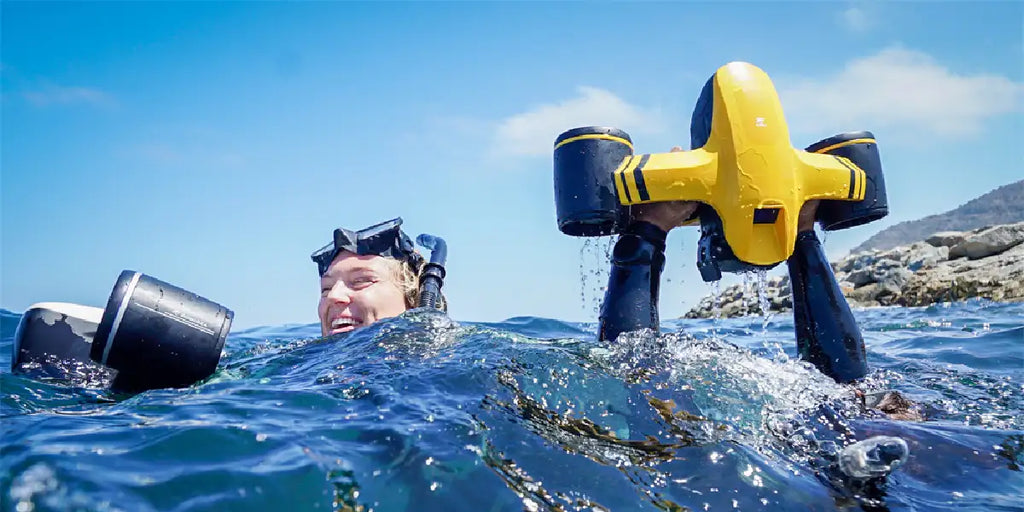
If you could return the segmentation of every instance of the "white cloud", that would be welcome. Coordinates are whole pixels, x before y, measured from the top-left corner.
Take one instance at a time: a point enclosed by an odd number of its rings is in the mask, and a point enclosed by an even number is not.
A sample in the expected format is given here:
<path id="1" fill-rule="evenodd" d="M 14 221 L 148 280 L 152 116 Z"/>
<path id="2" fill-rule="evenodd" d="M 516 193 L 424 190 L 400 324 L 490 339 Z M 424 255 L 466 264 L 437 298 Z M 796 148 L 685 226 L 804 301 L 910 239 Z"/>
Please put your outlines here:
<path id="1" fill-rule="evenodd" d="M 565 130 L 582 126 L 610 126 L 637 133 L 656 133 L 664 130 L 665 124 L 659 111 L 632 105 L 608 91 L 599 88 L 580 86 L 576 97 L 558 103 L 541 105 L 525 112 L 513 115 L 498 122 L 493 143 L 494 152 L 503 156 L 536 156 L 550 154 L 555 138 Z"/>
<path id="2" fill-rule="evenodd" d="M 851 6 L 840 13 L 841 24 L 847 29 L 853 32 L 866 32 L 872 28 L 875 24 L 873 18 L 869 16 L 868 11 L 861 7 L 855 6 Z"/>
<path id="3" fill-rule="evenodd" d="M 992 74 L 965 75 L 956 73 L 938 63 L 927 54 L 897 47 L 886 49 L 873 56 L 852 60 L 835 75 L 821 79 L 779 80 L 778 88 L 790 126 L 795 131 L 817 132 L 881 127 L 912 130 L 924 135 L 951 137 L 978 134 L 987 119 L 1017 110 L 1024 93 L 1024 86 L 1003 76 Z"/>
<path id="4" fill-rule="evenodd" d="M 25 99 L 38 106 L 47 106 L 51 105 L 83 103 L 99 105 L 108 105 L 114 103 L 113 97 L 106 93 L 97 89 L 75 86 L 47 85 L 39 89 L 22 93 Z"/>

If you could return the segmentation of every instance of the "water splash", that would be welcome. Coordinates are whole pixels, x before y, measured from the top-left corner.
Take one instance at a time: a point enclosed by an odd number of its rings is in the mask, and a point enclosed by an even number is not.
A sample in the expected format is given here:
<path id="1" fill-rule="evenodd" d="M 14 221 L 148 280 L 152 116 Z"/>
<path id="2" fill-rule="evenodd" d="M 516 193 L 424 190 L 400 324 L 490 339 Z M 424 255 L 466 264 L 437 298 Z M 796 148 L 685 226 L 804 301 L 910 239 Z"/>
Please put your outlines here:
<path id="1" fill-rule="evenodd" d="M 866 479 L 883 477 L 889 474 L 895 469 L 906 462 L 909 450 L 906 442 L 902 438 L 887 436 L 877 436 L 853 444 L 843 449 L 839 457 L 839 465 L 843 473 L 855 479 Z"/>
<path id="2" fill-rule="evenodd" d="M 754 288 L 752 276 L 752 272 L 748 271 L 743 271 L 741 275 L 743 282 L 740 288 L 741 298 L 740 302 L 742 310 L 748 312 L 753 310 L 753 304 L 756 304 L 757 297 L 753 292 Z M 752 300 L 751 305 L 747 305 L 747 300 Z"/>
<path id="3" fill-rule="evenodd" d="M 718 326 L 722 317 L 721 306 L 722 299 L 721 294 L 721 280 L 716 280 L 711 283 L 711 295 L 712 301 L 711 314 L 712 321 L 711 334 L 713 338 L 718 338 Z"/>
<path id="4" fill-rule="evenodd" d="M 610 271 L 612 249 L 614 245 L 614 237 L 584 237 L 581 245 L 579 270 L 580 282 L 580 297 L 581 305 L 586 315 L 591 318 L 597 318 L 607 285 Z"/>
<path id="5" fill-rule="evenodd" d="M 607 357 L 613 373 L 628 382 L 649 382 L 666 394 L 662 399 L 670 399 L 687 412 L 687 430 L 700 442 L 738 441 L 762 449 L 794 449 L 790 439 L 795 431 L 801 433 L 804 440 L 796 445 L 798 459 L 806 461 L 819 456 L 821 431 L 844 430 L 843 416 L 855 414 L 856 406 L 852 389 L 838 384 L 803 361 L 774 361 L 715 337 L 699 339 L 684 333 L 657 335 L 648 330 L 620 335 Z M 823 404 L 829 404 L 830 412 L 826 417 L 819 412 Z M 820 428 L 808 428 L 809 423 L 818 424 Z M 795 426 L 781 428 L 782 424 Z"/>
<path id="6" fill-rule="evenodd" d="M 685 257 L 686 251 L 686 240 L 680 237 L 679 252 L 678 256 L 673 258 L 672 256 L 667 254 L 668 250 L 666 249 L 667 260 L 669 261 L 676 260 L 680 272 L 680 276 L 685 276 L 690 270 L 690 266 L 693 262 L 689 258 Z M 666 272 L 664 273 L 666 285 L 674 282 L 671 276 L 671 274 L 666 267 Z M 681 277 L 677 279 L 681 285 L 685 284 L 685 279 Z M 685 304 L 683 309 L 685 310 Z"/>
<path id="7" fill-rule="evenodd" d="M 756 272 L 756 276 L 758 303 L 763 320 L 763 324 L 762 328 L 766 330 L 767 326 L 771 319 L 770 306 L 767 289 L 767 269 L 758 269 Z"/>
<path id="8" fill-rule="evenodd" d="M 755 278 L 757 287 L 757 297 L 759 309 L 762 317 L 762 345 L 767 350 L 770 357 L 779 362 L 788 362 L 788 357 L 780 343 L 769 339 L 768 328 L 775 314 L 771 312 L 771 305 L 768 293 L 768 269 L 757 269 Z"/>
<path id="9" fill-rule="evenodd" d="M 341 336 L 319 339 L 319 325 L 233 333 L 218 377 L 184 390 L 154 390 L 109 404 L 81 404 L 81 414 L 67 415 L 64 405 L 78 389 L 1 372 L 4 476 L 0 476 L 0 492 L 11 503 L 43 509 L 103 510 L 108 502 L 126 510 L 241 508 L 249 510 L 494 510 L 807 510 L 857 509 L 858 499 L 819 476 L 840 465 L 844 448 L 880 434 L 904 438 L 911 454 L 886 489 L 884 505 L 896 511 L 928 503 L 930 511 L 979 511 L 1018 506 L 1024 461 L 1024 386 L 1021 373 L 1022 305 L 957 303 L 947 308 L 881 308 L 855 311 L 864 334 L 873 372 L 859 387 L 895 389 L 928 408 L 925 422 L 895 421 L 861 407 L 851 387 L 836 384 L 802 361 L 780 362 L 761 356 L 762 339 L 750 319 L 721 319 L 713 339 L 704 332 L 708 319 L 667 321 L 701 336 L 631 332 L 612 344 L 595 343 L 592 326 L 539 318 L 515 318 L 502 323 L 458 325 L 439 316 L 415 312 Z M 779 321 L 768 326 L 768 337 L 792 349 L 792 326 Z M 193 501 L 179 501 L 184 482 Z M 12 327 L 0 347 L 10 349 Z"/>

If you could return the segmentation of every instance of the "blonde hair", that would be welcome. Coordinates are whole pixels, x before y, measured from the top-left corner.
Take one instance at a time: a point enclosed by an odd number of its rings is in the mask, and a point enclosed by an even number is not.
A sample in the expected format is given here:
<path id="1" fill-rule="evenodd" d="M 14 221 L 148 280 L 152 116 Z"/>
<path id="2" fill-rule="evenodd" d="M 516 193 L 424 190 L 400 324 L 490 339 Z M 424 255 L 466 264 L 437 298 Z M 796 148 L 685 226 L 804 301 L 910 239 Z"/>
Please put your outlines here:
<path id="1" fill-rule="evenodd" d="M 416 268 L 408 260 L 399 260 L 385 257 L 385 260 L 395 282 L 403 294 L 406 307 L 410 309 L 418 307 L 420 298 L 420 279 L 425 265 L 420 265 L 420 268 Z M 440 299 L 441 310 L 447 312 L 447 300 L 442 292 Z"/>

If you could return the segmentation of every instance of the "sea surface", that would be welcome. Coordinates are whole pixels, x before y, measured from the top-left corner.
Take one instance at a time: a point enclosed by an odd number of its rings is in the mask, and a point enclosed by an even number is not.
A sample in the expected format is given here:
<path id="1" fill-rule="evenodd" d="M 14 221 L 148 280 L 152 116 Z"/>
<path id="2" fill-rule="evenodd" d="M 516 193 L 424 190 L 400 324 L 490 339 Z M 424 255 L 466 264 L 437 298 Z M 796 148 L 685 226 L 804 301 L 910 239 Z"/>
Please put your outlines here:
<path id="1" fill-rule="evenodd" d="M 319 339 L 317 325 L 283 325 L 232 332 L 215 376 L 187 389 L 152 390 L 137 395 L 111 394 L 102 378 L 87 373 L 67 382 L 10 373 L 10 352 L 19 314 L 1 311 L 0 500 L 3 510 L 246 511 L 593 511 L 875 510 L 958 511 L 1024 510 L 1024 305 L 972 301 L 928 307 L 856 310 L 872 368 L 864 391 L 898 390 L 913 402 L 924 421 L 900 421 L 862 407 L 852 387 L 838 385 L 795 357 L 792 317 L 666 321 L 662 333 L 635 333 L 610 346 L 595 342 L 595 325 L 529 317 L 494 323 L 455 322 L 436 312 L 415 311 L 345 335 Z M 876 434 L 902 437 L 910 448 L 910 458 L 883 483 L 867 489 L 836 478 L 834 459 L 843 447 Z"/>

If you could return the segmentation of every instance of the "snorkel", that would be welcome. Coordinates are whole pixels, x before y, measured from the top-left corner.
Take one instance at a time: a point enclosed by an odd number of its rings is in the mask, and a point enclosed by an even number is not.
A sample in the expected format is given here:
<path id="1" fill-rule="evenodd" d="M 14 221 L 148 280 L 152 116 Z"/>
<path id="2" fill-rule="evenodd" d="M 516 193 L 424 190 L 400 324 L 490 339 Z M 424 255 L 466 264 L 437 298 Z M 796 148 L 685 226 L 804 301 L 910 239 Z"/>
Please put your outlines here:
<path id="1" fill-rule="evenodd" d="M 420 277 L 420 288 L 419 307 L 442 309 L 443 305 L 441 298 L 441 289 L 446 272 L 444 267 L 447 256 L 447 244 L 442 238 L 427 234 L 420 234 L 416 240 L 418 244 L 431 252 L 429 261 L 425 264 Z"/>

